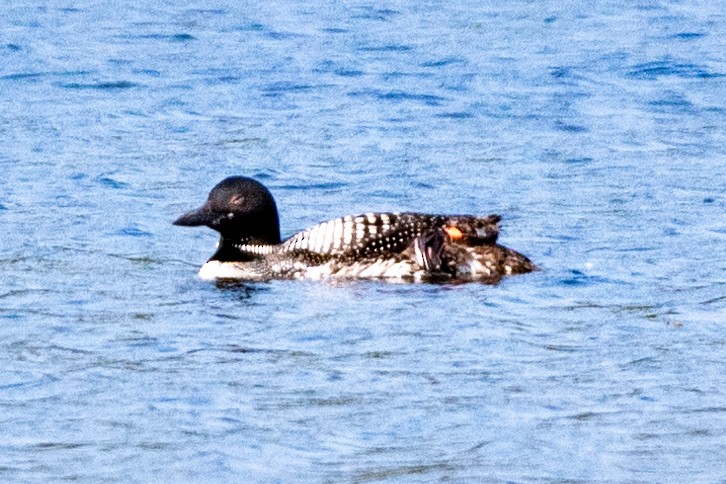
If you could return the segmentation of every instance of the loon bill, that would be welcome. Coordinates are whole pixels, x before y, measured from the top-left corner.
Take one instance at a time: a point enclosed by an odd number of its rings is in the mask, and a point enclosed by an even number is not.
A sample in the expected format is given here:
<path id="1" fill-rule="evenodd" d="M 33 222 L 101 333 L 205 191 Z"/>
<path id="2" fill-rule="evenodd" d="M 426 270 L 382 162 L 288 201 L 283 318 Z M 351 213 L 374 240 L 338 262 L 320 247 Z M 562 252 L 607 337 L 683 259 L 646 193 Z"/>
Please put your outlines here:
<path id="1" fill-rule="evenodd" d="M 280 236 L 279 218 L 275 200 L 267 188 L 252 178 L 232 175 L 213 187 L 204 206 L 183 215 L 173 223 L 179 226 L 206 226 L 220 232 L 220 239 L 216 251 L 198 273 L 204 279 L 264 280 L 292 278 L 305 279 L 347 279 L 366 278 L 395 279 L 407 281 L 436 281 L 497 283 L 504 275 L 528 273 L 537 268 L 526 256 L 497 243 L 500 216 L 444 215 L 406 212 L 372 213 L 345 216 L 324 222 L 282 240 Z"/>

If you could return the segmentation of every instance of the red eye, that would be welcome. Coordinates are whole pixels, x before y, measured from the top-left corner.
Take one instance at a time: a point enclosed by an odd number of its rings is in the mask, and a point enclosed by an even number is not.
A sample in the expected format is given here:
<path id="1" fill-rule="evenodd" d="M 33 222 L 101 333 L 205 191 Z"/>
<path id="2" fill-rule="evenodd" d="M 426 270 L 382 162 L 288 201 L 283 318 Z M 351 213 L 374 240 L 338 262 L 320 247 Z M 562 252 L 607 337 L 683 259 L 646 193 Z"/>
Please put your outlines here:
<path id="1" fill-rule="evenodd" d="M 233 205 L 239 205 L 243 203 L 244 201 L 244 196 L 243 196 L 238 195 L 231 198 L 230 203 Z"/>

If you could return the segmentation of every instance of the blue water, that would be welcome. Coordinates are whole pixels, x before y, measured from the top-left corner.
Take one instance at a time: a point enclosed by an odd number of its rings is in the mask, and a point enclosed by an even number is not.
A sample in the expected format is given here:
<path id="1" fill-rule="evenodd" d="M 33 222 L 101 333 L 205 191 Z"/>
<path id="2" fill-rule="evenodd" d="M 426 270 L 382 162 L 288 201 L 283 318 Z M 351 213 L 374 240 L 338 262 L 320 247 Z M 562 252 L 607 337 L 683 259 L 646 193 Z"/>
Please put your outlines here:
<path id="1" fill-rule="evenodd" d="M 628 481 L 717 482 L 726 477 L 726 18 L 723 2 L 655 0 L 584 2 L 257 2 L 150 1 L 124 7 L 88 0 L 44 6 L 18 0 L 0 6 L 0 479 L 4 481 L 355 481 Z M 543 271 L 507 279 L 498 286 L 397 285 L 373 282 L 327 283 L 278 282 L 217 287 L 194 276 L 217 242 L 213 232 L 172 227 L 173 218 L 201 203 L 214 183 L 231 174 L 254 176 L 270 187 L 279 202 L 284 235 L 336 216 L 376 209 L 503 214 L 501 242 L 530 256 Z"/>

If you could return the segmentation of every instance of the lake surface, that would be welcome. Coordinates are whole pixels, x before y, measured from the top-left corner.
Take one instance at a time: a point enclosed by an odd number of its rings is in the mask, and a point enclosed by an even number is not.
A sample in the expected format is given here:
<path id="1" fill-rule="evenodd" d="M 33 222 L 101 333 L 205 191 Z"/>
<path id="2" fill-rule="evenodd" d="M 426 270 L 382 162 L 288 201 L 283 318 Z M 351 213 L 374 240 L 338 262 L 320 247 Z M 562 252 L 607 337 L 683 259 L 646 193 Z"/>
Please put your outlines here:
<path id="1" fill-rule="evenodd" d="M 387 2 L 138 2 L 134 8 L 87 0 L 44 6 L 17 0 L 0 7 L 0 480 L 15 481 L 418 482 L 644 481 L 724 482 L 726 471 L 726 11 L 722 2 L 638 1 Z M 212 185 L 232 174 L 255 176 L 277 197 L 284 236 L 335 216 L 382 210 L 503 215 L 501 242 L 530 256 L 543 271 L 504 280 L 499 286 L 294 282 L 222 286 L 200 281 L 195 273 L 214 249 L 215 233 L 171 226 L 178 215 L 201 204 Z"/>

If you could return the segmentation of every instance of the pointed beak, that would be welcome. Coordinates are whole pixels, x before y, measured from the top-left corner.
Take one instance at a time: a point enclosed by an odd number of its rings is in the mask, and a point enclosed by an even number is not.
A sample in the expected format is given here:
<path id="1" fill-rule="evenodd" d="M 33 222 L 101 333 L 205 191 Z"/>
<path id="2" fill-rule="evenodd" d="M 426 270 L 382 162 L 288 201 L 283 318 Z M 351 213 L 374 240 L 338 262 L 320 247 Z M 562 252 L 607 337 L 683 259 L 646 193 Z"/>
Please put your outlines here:
<path id="1" fill-rule="evenodd" d="M 213 220 L 213 215 L 206 205 L 205 205 L 195 210 L 193 210 L 183 215 L 173 222 L 173 225 L 182 226 L 189 226 L 187 227 L 209 225 Z"/>

